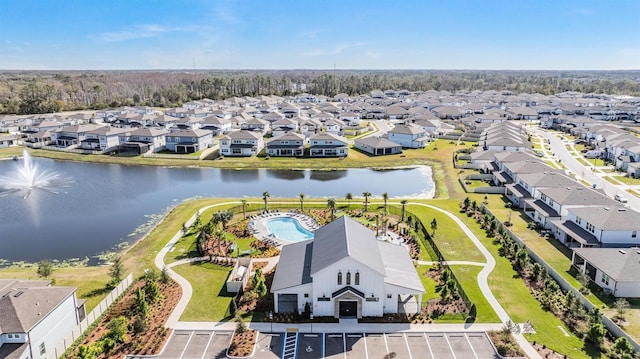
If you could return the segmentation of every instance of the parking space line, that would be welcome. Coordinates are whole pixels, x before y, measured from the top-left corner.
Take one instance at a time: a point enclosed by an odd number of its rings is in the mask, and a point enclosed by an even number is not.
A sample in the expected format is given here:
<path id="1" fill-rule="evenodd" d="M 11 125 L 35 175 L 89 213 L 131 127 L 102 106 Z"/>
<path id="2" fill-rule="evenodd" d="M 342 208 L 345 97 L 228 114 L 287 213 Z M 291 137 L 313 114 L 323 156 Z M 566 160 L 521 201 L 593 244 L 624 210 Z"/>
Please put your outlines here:
<path id="1" fill-rule="evenodd" d="M 387 341 L 386 334 L 384 333 L 382 333 L 383 338 L 385 345 L 386 353 L 384 354 L 389 354 L 389 350 Z"/>
<path id="2" fill-rule="evenodd" d="M 186 350 L 191 339 L 194 334 L 194 330 L 193 332 L 192 330 L 187 341 L 179 358 L 180 359 L 183 357 Z"/>
<path id="3" fill-rule="evenodd" d="M 365 357 L 366 359 L 370 358 L 368 356 L 368 351 L 366 341 L 366 333 L 362 333 L 362 336 L 365 349 Z"/>
<path id="4" fill-rule="evenodd" d="M 448 337 L 449 336 L 445 334 L 447 333 L 443 333 L 443 336 L 449 347 L 454 358 L 455 359 L 457 359 L 455 352 L 452 347 L 449 341 Z"/>
<path id="5" fill-rule="evenodd" d="M 215 334 L 215 332 L 211 332 L 210 335 L 209 341 L 208 341 L 206 346 L 201 357 L 201 359 L 204 359 L 205 356 L 209 346 Z"/>
<path id="6" fill-rule="evenodd" d="M 424 337 L 428 347 L 430 354 L 432 358 L 436 358 L 435 357 L 431 348 L 428 338 L 427 333 L 423 333 Z"/>
<path id="7" fill-rule="evenodd" d="M 409 359 L 413 359 L 412 356 L 410 347 L 408 341 L 406 333 L 402 333 L 404 340 L 408 350 L 409 355 Z"/>
<path id="8" fill-rule="evenodd" d="M 467 334 L 468 333 L 463 334 L 465 335 L 465 339 L 466 339 L 476 359 L 479 359 L 477 353 L 476 353 L 472 343 L 471 343 Z"/>

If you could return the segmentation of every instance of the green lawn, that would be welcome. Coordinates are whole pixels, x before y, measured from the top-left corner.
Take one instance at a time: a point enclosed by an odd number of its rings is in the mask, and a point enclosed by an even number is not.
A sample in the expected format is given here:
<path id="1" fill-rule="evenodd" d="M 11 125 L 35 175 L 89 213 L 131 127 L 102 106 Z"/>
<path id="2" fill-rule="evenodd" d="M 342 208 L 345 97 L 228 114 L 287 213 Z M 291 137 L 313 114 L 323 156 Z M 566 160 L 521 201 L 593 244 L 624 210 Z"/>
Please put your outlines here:
<path id="1" fill-rule="evenodd" d="M 476 322 L 483 323 L 494 323 L 501 321 L 491 306 L 482 293 L 478 285 L 477 279 L 479 272 L 484 268 L 480 266 L 456 265 L 451 265 L 450 268 L 459 281 L 470 301 L 476 305 Z"/>
<path id="2" fill-rule="evenodd" d="M 235 294 L 226 292 L 225 285 L 226 280 L 231 271 L 231 267 L 224 267 L 207 262 L 187 264 L 177 266 L 173 268 L 177 273 L 189 281 L 192 285 L 193 291 L 193 295 L 185 310 L 180 318 L 181 321 L 221 321 L 225 320 L 229 305 Z"/>
<path id="3" fill-rule="evenodd" d="M 485 258 L 464 233 L 459 226 L 443 213 L 427 207 L 408 204 L 406 209 L 417 216 L 427 228 L 431 232 L 429 225 L 435 217 L 438 227 L 433 238 L 439 249 L 446 260 L 464 260 L 485 263 Z"/>
<path id="4" fill-rule="evenodd" d="M 422 307 L 426 306 L 429 300 L 435 298 L 439 298 L 439 294 L 436 291 L 437 282 L 426 275 L 431 266 L 427 265 L 419 265 L 415 268 L 418 273 L 426 292 L 422 297 L 422 301 L 421 305 Z"/>
<path id="5" fill-rule="evenodd" d="M 618 181 L 628 185 L 640 185 L 640 178 L 634 178 L 626 176 L 615 176 L 615 179 L 618 180 Z"/>

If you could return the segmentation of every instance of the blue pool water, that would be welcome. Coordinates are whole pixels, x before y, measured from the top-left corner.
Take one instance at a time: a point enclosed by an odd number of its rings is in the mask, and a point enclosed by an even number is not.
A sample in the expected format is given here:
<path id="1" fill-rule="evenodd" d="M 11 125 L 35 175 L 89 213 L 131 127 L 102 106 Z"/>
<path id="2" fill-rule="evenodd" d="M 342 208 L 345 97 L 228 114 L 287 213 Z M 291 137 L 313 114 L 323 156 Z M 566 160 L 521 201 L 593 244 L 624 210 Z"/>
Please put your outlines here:
<path id="1" fill-rule="evenodd" d="M 277 238 L 294 242 L 313 239 L 314 234 L 302 227 L 297 219 L 286 217 L 281 217 L 267 220 L 265 224 L 269 232 L 270 233 Z"/>

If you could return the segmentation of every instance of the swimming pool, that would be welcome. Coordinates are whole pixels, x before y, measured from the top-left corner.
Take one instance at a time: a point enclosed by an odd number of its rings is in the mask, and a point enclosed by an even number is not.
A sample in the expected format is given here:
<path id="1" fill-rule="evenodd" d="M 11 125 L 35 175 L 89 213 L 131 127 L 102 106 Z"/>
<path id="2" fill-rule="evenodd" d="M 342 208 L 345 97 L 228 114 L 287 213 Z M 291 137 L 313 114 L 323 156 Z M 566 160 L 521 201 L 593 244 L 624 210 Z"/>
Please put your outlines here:
<path id="1" fill-rule="evenodd" d="M 295 242 L 304 240 L 313 239 L 314 234 L 302 227 L 298 220 L 290 217 L 277 217 L 266 221 L 265 225 L 270 234 L 279 239 Z"/>

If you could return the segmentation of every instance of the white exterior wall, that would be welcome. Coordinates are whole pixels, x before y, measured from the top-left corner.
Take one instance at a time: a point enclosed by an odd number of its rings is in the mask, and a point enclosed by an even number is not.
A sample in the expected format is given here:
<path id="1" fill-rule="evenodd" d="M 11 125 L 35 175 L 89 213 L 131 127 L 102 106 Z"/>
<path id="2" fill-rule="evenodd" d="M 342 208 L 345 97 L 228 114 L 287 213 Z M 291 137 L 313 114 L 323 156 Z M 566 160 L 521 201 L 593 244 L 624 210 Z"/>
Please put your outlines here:
<path id="1" fill-rule="evenodd" d="M 638 231 L 635 231 L 635 237 L 633 237 L 633 231 L 612 231 L 614 230 L 606 231 L 596 229 L 594 233 L 600 240 L 604 247 L 608 244 L 615 244 L 636 245 L 640 244 L 640 237 L 638 237 Z"/>
<path id="2" fill-rule="evenodd" d="M 73 330 L 77 326 L 79 321 L 77 317 L 75 295 L 71 295 L 66 299 L 45 318 L 35 326 L 29 333 L 29 338 L 33 356 L 34 359 L 44 358 L 52 354 L 57 344 Z M 41 356 L 39 347 L 44 341 L 46 352 Z"/>
<path id="3" fill-rule="evenodd" d="M 331 298 L 331 294 L 347 286 L 346 281 L 347 272 L 350 271 L 351 275 L 351 287 L 364 293 L 365 298 L 371 297 L 372 292 L 379 300 L 376 302 L 368 302 L 362 299 L 362 316 L 381 316 L 383 313 L 384 300 L 386 297 L 384 281 L 384 277 L 363 264 L 356 261 L 351 258 L 345 258 L 340 261 L 325 269 L 317 273 L 313 277 L 313 288 L 314 302 L 313 313 L 317 316 L 334 316 L 335 312 L 335 303 L 333 299 L 327 302 L 318 302 L 316 298 L 325 295 Z M 342 285 L 337 284 L 338 271 L 342 271 Z M 355 272 L 359 272 L 360 280 L 359 285 L 355 285 Z"/>
<path id="4" fill-rule="evenodd" d="M 614 295 L 617 297 L 640 298 L 640 282 L 615 282 L 615 290 Z"/>
<path id="5" fill-rule="evenodd" d="M 501 151 L 516 152 L 523 152 L 526 148 L 522 146 L 503 146 L 487 145 L 487 150 Z"/>

